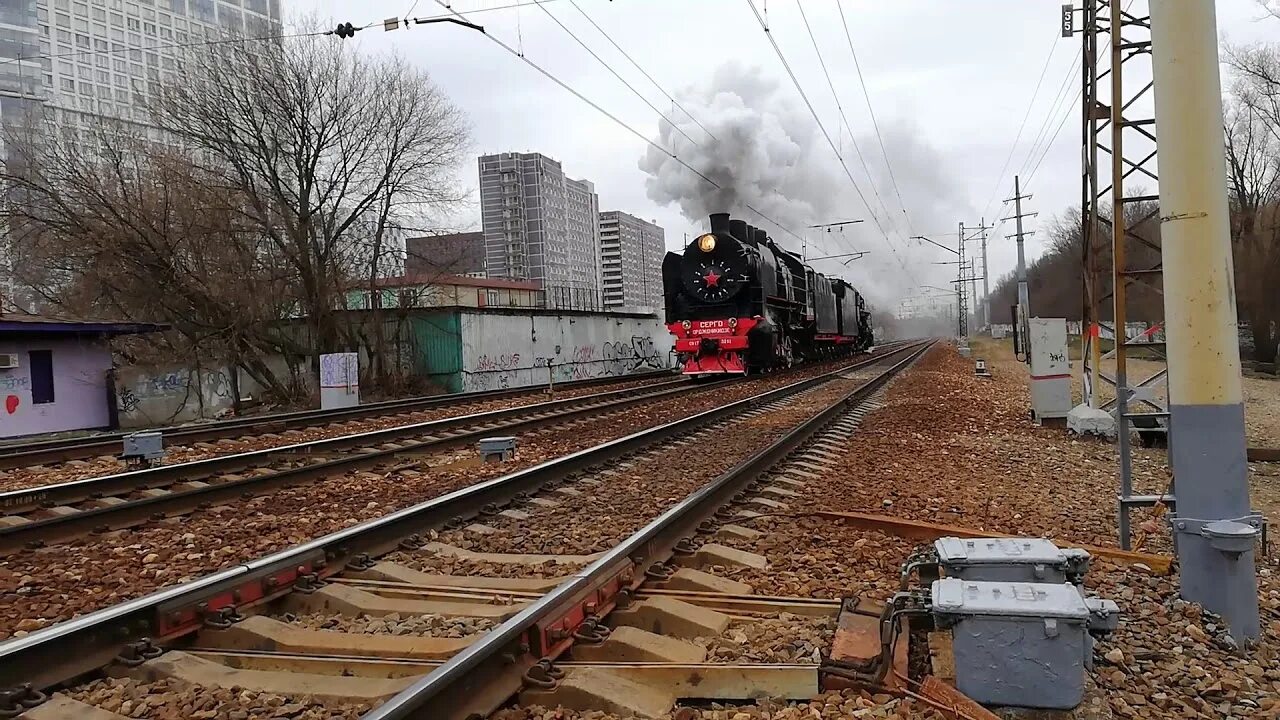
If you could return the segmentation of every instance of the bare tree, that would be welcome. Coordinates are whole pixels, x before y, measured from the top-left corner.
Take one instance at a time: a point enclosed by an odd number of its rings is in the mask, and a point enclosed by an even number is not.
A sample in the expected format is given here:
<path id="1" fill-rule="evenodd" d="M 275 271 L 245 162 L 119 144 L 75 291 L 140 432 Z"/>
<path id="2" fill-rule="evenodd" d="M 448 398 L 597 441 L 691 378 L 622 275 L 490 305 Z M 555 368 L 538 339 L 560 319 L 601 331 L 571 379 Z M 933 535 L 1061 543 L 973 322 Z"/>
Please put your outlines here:
<path id="1" fill-rule="evenodd" d="M 377 287 L 378 277 L 398 271 L 403 255 L 392 240 L 400 228 L 434 209 L 446 210 L 463 197 L 454 179 L 468 137 L 464 119 L 424 74 L 395 57 L 363 57 L 326 38 L 300 37 L 264 45 L 220 44 L 193 49 L 179 61 L 178 77 L 149 100 L 152 125 L 106 122 L 61 136 L 37 119 L 22 126 L 23 137 L 6 137 L 9 156 L 0 178 L 6 187 L 0 212 L 27 283 L 48 303 L 70 311 L 105 311 L 128 318 L 172 323 L 169 349 L 188 362 L 212 358 L 244 367 L 264 385 L 285 394 L 287 383 L 271 374 L 266 357 L 313 358 L 316 353 L 362 345 L 358 324 L 337 321 L 349 290 Z M 308 333 L 281 332 L 282 321 L 300 315 Z M 371 357 L 382 357 L 380 322 L 374 340 Z"/>
<path id="2" fill-rule="evenodd" d="M 1231 209 L 1231 231 L 1236 270 L 1236 286 L 1240 312 L 1248 321 L 1253 338 L 1255 359 L 1265 362 L 1275 362 L 1280 341 L 1280 258 L 1280 54 L 1275 47 L 1258 47 L 1229 52 L 1230 61 L 1238 77 L 1228 102 L 1225 127 L 1229 198 Z"/>
<path id="3" fill-rule="evenodd" d="M 297 300 L 320 353 L 349 347 L 352 339 L 336 321 L 343 294 L 356 286 L 375 289 L 377 278 L 384 273 L 387 235 L 426 208 L 446 206 L 463 198 L 454 178 L 469 134 L 463 117 L 423 73 L 396 57 L 365 57 L 328 40 L 304 37 L 285 39 L 249 53 L 219 45 L 195 49 L 181 60 L 177 80 L 166 88 L 153 107 L 156 124 L 184 141 L 198 162 L 200 170 L 247 199 L 237 211 L 240 221 L 256 229 L 292 274 Z"/>
<path id="4" fill-rule="evenodd" d="M 7 188 L 0 214 L 8 229 L 8 242 L 17 251 L 16 276 L 49 305 L 78 315 L 107 315 L 168 322 L 174 331 L 163 339 L 169 361 L 175 356 L 194 364 L 197 358 L 228 359 L 243 367 L 262 384 L 286 395 L 286 388 L 261 359 L 284 350 L 267 333 L 290 302 L 286 276 L 277 271 L 275 259 L 256 231 L 235 221 L 244 198 L 191 166 L 186 159 L 136 134 L 136 128 L 104 120 L 91 128 L 60 132 L 31 121 L 5 137 L 9 154 L 0 178 Z"/>

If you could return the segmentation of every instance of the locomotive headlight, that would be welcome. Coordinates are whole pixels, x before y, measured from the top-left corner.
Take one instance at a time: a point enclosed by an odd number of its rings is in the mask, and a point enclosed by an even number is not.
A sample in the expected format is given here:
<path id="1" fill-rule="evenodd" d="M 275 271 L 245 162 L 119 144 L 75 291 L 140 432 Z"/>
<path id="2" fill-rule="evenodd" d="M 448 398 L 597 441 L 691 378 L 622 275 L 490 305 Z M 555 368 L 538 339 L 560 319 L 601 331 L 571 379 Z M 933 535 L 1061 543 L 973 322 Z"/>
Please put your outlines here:
<path id="1" fill-rule="evenodd" d="M 691 329 L 691 321 L 689 320 L 684 320 L 683 322 L 682 320 L 682 325 L 683 329 L 687 330 Z"/>
<path id="2" fill-rule="evenodd" d="M 705 253 L 710 253 L 715 249 L 716 243 L 716 238 L 714 234 L 707 233 L 701 236 L 697 239 L 698 246 L 701 251 Z"/>
<path id="3" fill-rule="evenodd" d="M 731 316 L 728 320 L 728 324 L 730 328 L 736 328 L 738 323 L 737 318 Z"/>

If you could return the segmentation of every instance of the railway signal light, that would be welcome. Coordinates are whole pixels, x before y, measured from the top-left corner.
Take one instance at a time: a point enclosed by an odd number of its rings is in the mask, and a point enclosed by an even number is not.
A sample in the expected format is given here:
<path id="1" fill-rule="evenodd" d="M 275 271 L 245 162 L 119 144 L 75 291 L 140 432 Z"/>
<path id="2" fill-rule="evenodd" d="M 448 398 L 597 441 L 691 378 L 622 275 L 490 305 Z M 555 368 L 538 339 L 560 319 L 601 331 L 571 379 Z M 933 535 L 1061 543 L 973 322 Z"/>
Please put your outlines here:
<path id="1" fill-rule="evenodd" d="M 354 36 L 355 33 L 359 28 L 354 27 L 350 22 L 338 24 L 337 28 L 332 33 L 341 38 L 346 39 Z"/>

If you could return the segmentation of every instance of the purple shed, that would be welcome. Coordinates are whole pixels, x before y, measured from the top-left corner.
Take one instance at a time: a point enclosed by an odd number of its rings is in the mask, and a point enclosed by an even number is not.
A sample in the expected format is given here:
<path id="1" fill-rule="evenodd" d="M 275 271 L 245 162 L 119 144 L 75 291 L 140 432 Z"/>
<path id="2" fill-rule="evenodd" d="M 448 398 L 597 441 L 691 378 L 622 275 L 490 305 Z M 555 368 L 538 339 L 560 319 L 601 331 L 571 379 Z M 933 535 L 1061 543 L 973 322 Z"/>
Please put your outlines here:
<path id="1" fill-rule="evenodd" d="M 114 389 L 109 378 L 113 362 L 109 342 L 112 336 L 162 331 L 167 327 L 159 324 L 58 319 L 33 315 L 0 313 L 0 438 L 85 429 L 111 428 L 115 425 Z"/>

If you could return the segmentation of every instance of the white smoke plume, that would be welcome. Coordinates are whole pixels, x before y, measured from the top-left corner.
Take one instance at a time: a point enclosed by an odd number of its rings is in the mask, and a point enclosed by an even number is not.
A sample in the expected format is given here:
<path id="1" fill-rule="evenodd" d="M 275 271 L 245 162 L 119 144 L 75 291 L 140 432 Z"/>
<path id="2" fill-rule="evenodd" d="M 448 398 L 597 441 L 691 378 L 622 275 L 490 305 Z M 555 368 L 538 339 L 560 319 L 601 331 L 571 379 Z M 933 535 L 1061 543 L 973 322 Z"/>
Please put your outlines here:
<path id="1" fill-rule="evenodd" d="M 777 230 L 747 210 L 747 204 L 789 227 L 829 214 L 834 206 L 831 190 L 837 178 L 828 172 L 830 163 L 817 154 L 819 150 L 830 151 L 810 115 L 781 92 L 778 83 L 736 62 L 720 66 L 705 86 L 690 88 L 681 93 L 680 102 L 714 137 L 678 111 L 670 116 L 697 145 L 692 143 L 664 121 L 656 143 L 665 148 L 674 148 L 679 158 L 722 186 L 718 190 L 666 153 L 650 147 L 638 166 L 649 175 L 645 188 L 650 199 L 662 204 L 677 203 L 685 217 L 698 222 L 713 212 L 730 212 L 777 235 Z"/>
<path id="2" fill-rule="evenodd" d="M 866 223 L 847 227 L 842 235 L 809 231 L 809 256 L 848 252 L 853 246 L 872 254 L 844 266 L 839 259 L 816 262 L 814 267 L 830 275 L 845 277 L 877 306 L 892 311 L 901 299 L 922 292 L 911 282 L 949 286 L 955 267 L 931 265 L 934 261 L 955 259 L 908 237 L 954 227 L 972 212 L 957 183 L 948 175 L 942 156 L 922 139 L 909 118 L 879 117 L 902 202 L 898 200 L 875 135 L 869 130 L 856 139 L 873 177 L 866 178 L 847 134 L 836 143 L 868 201 L 863 203 L 812 116 L 789 84 L 785 86 L 756 69 L 732 61 L 717 68 L 708 80 L 677 93 L 680 102 L 708 131 L 677 110 L 668 115 L 696 145 L 664 121 L 654 141 L 720 185 L 718 190 L 663 151 L 650 147 L 638 165 L 648 176 L 645 188 L 650 199 L 664 205 L 676 204 L 687 219 L 705 226 L 708 213 L 727 212 L 765 229 L 780 245 L 799 252 L 801 242 L 748 209 L 748 205 L 801 235 L 809 225 L 863 217 Z M 950 246 L 955 244 L 954 233 L 933 238 Z M 834 140 L 836 125 L 823 119 Z"/>

